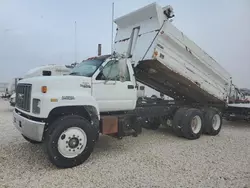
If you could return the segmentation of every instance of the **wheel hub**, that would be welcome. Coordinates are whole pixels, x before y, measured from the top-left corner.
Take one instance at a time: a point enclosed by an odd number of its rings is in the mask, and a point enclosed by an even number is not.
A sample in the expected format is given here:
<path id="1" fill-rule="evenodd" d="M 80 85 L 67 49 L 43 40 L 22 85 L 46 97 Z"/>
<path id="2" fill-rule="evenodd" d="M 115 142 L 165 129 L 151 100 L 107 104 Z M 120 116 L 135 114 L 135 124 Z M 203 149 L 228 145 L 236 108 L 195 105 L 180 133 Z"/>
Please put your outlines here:
<path id="1" fill-rule="evenodd" d="M 61 155 L 67 158 L 73 158 L 82 153 L 84 150 L 87 144 L 87 137 L 85 131 L 78 127 L 70 127 L 61 134 L 58 140 L 58 150 Z"/>
<path id="2" fill-rule="evenodd" d="M 201 130 L 201 126 L 202 122 L 200 117 L 198 116 L 197 116 L 193 117 L 193 119 L 191 121 L 191 127 L 192 131 L 196 134 Z"/>
<path id="3" fill-rule="evenodd" d="M 220 116 L 217 114 L 213 116 L 215 117 L 212 118 L 212 126 L 214 130 L 218 130 L 220 128 L 221 122 Z"/>
<path id="4" fill-rule="evenodd" d="M 69 147 L 71 148 L 75 148 L 79 145 L 79 141 L 78 138 L 71 138 L 68 143 Z"/>

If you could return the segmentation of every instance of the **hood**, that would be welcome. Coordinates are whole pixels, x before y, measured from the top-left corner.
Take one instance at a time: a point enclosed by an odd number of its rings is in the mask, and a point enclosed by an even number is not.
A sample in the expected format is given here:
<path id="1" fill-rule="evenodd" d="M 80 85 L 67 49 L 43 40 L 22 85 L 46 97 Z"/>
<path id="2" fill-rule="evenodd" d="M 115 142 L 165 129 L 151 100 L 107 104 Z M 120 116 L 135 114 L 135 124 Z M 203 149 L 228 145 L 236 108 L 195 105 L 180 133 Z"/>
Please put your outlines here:
<path id="1" fill-rule="evenodd" d="M 47 86 L 48 88 L 48 93 L 52 90 L 67 90 L 67 91 L 79 88 L 91 88 L 91 77 L 77 76 L 73 76 L 68 75 L 64 76 L 47 76 L 37 77 L 27 78 L 20 81 L 18 82 L 21 83 L 25 83 L 32 84 L 32 91 L 37 90 L 41 91 L 41 86 Z"/>

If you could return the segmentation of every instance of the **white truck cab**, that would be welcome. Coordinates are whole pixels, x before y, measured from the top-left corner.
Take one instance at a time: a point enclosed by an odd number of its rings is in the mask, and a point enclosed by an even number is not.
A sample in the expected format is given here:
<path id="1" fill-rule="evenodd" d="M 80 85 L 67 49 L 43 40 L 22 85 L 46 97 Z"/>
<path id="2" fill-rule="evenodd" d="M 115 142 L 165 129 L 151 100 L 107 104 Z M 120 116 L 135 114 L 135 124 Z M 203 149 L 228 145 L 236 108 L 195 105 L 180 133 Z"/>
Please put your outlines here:
<path id="1" fill-rule="evenodd" d="M 44 133 L 50 123 L 54 122 L 62 114 L 70 114 L 81 115 L 87 119 L 91 119 L 93 126 L 99 135 L 99 130 L 100 112 L 127 111 L 135 109 L 137 100 L 137 92 L 133 69 L 129 59 L 126 58 L 125 71 L 121 71 L 121 65 L 118 57 L 102 56 L 90 59 L 84 61 L 74 68 L 70 74 L 66 76 L 40 77 L 34 77 L 21 80 L 18 84 L 17 89 L 17 95 L 16 106 L 14 112 L 14 123 L 17 129 L 21 132 L 25 139 L 35 143 L 44 141 Z M 76 130 L 72 130 L 72 136 L 78 134 Z M 93 142 L 95 142 L 98 135 L 94 135 Z M 71 155 L 66 152 L 66 155 Z"/>

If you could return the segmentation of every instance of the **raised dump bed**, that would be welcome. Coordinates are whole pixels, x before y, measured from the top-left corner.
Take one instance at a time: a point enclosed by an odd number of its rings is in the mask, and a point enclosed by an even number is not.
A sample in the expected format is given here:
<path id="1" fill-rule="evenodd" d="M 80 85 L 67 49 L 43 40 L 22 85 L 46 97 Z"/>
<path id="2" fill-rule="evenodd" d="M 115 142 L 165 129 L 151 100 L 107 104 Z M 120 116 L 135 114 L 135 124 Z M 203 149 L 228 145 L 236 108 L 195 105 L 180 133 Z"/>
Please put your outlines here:
<path id="1" fill-rule="evenodd" d="M 202 103 L 215 103 L 224 104 L 229 93 L 231 80 L 231 75 L 211 57 L 173 25 L 169 20 L 171 16 L 171 12 L 169 7 L 161 7 L 155 3 L 151 4 L 131 13 L 114 20 L 118 27 L 115 42 L 115 51 L 121 54 L 125 54 L 133 59 L 136 75 L 136 79 L 160 92 L 165 94 L 177 100 L 183 100 Z"/>

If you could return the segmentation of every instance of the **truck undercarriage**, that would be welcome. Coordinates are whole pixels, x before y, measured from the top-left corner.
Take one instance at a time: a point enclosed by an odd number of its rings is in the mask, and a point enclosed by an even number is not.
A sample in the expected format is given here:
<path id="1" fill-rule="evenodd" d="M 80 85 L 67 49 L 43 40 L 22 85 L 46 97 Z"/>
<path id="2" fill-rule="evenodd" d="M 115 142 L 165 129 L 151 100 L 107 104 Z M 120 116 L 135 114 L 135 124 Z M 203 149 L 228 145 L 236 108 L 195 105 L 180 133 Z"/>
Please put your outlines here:
<path id="1" fill-rule="evenodd" d="M 131 111 L 118 112 L 112 113 L 113 112 L 101 113 L 100 133 L 114 136 L 120 138 L 131 135 L 136 136 L 141 133 L 142 127 L 148 129 L 157 130 L 161 124 L 168 125 L 172 129 L 177 136 L 181 136 L 190 139 L 195 139 L 199 138 L 202 133 L 213 135 L 218 134 L 220 130 L 222 122 L 222 118 L 221 114 L 218 109 L 213 108 L 208 106 L 200 105 L 196 103 L 188 103 L 184 101 L 164 100 L 158 98 L 154 99 L 146 97 L 144 98 L 139 98 L 135 110 Z M 188 130 L 190 127 L 196 129 L 199 125 L 197 134 Z M 200 122 L 197 122 L 197 116 Z M 215 115 L 216 119 L 213 119 Z M 189 125 L 193 123 L 195 125 Z"/>
<path id="2" fill-rule="evenodd" d="M 246 104 L 231 104 L 224 110 L 223 115 L 223 116 L 226 120 L 231 121 L 241 120 L 250 121 L 250 104 L 248 103 L 244 103 Z"/>

